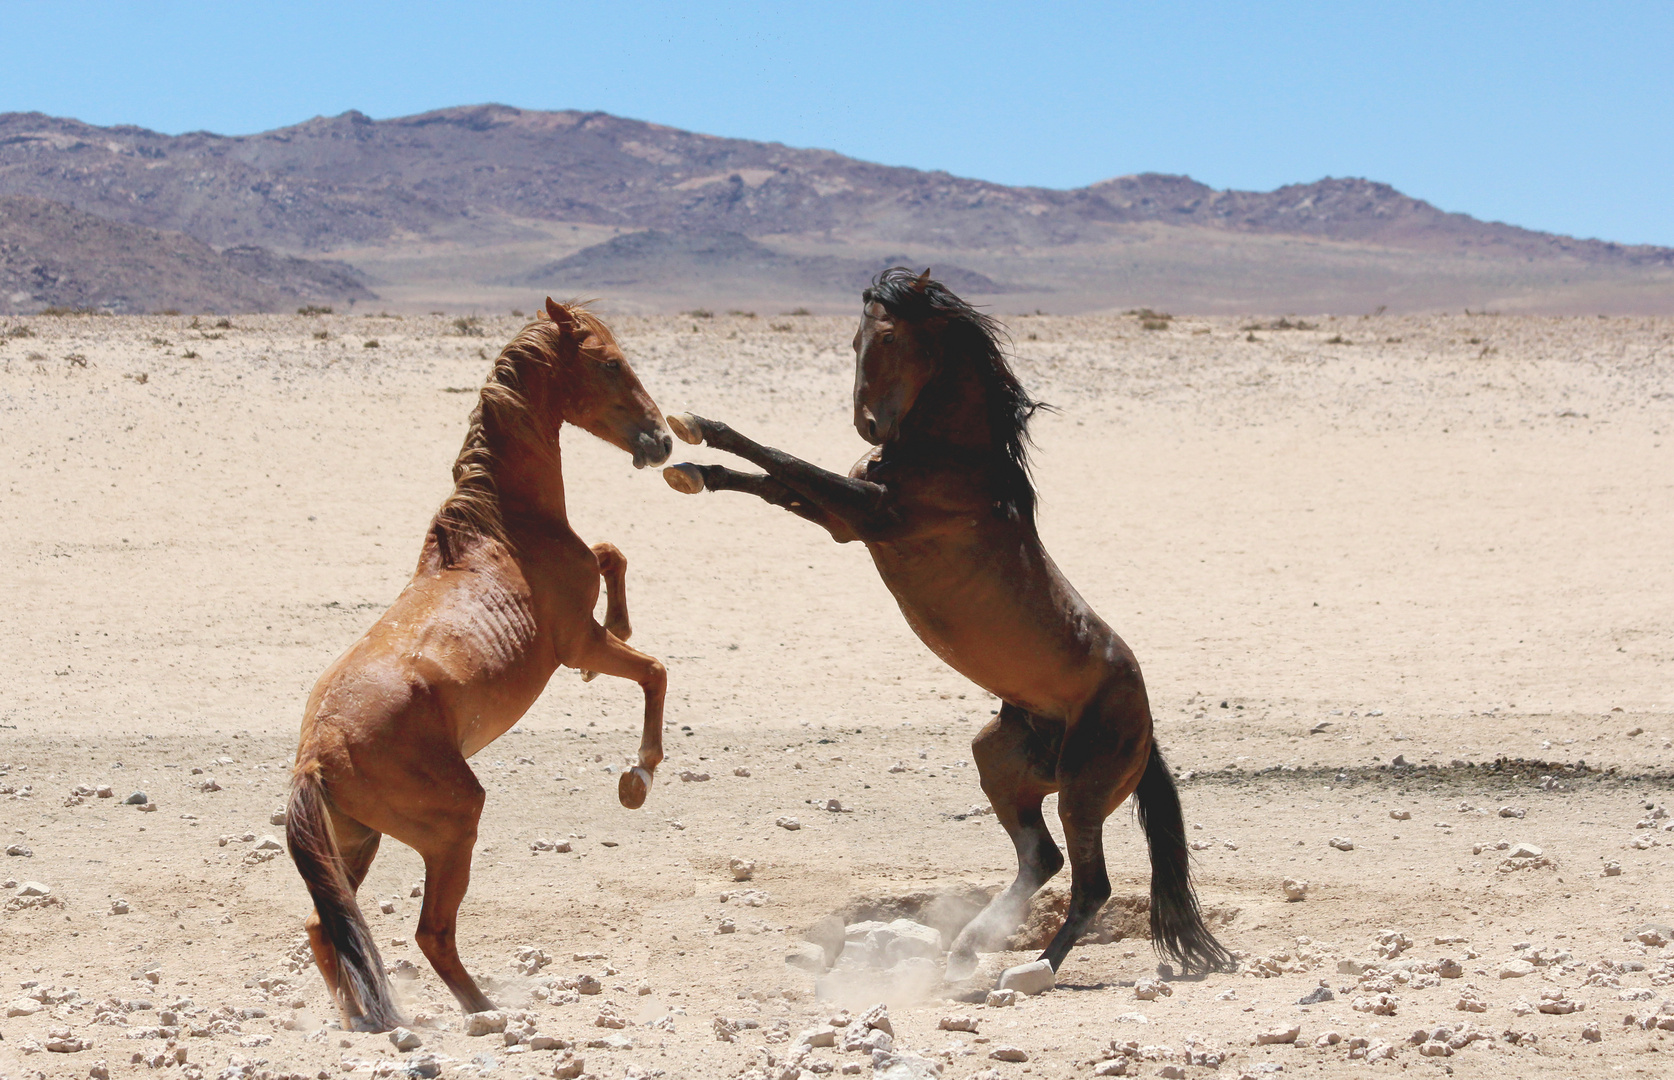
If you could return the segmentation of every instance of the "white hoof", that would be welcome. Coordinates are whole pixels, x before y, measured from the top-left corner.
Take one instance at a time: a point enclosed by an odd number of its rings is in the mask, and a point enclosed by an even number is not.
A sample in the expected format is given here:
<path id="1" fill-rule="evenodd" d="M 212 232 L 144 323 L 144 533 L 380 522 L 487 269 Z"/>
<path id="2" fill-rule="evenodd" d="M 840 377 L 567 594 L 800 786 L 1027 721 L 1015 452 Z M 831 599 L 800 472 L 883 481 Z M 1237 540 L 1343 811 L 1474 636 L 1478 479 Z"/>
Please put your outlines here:
<path id="1" fill-rule="evenodd" d="M 698 466 L 688 463 L 681 463 L 664 469 L 662 475 L 670 487 L 677 491 L 687 494 L 696 494 L 705 490 L 704 476 Z"/>
<path id="2" fill-rule="evenodd" d="M 703 441 L 700 422 L 689 412 L 676 415 L 668 415 L 666 419 L 668 427 L 675 436 L 688 444 L 701 445 Z"/>

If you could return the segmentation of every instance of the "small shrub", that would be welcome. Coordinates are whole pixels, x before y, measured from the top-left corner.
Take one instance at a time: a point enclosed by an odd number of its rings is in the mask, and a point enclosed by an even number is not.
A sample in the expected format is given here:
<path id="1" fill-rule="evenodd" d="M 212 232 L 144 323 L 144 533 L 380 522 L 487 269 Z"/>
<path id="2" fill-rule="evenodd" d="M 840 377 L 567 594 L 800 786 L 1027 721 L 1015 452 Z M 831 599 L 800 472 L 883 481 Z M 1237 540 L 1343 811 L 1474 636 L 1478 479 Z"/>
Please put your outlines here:
<path id="1" fill-rule="evenodd" d="M 729 316 L 753 319 L 758 317 L 756 313 L 752 311 L 747 311 L 734 309 L 727 312 Z"/>
<path id="2" fill-rule="evenodd" d="M 216 320 L 214 326 L 219 329 L 231 329 L 232 325 L 229 318 L 223 317 Z"/>
<path id="3" fill-rule="evenodd" d="M 26 338 L 36 336 L 32 328 L 26 325 L 18 324 L 7 329 L 4 336 L 8 338 Z"/>
<path id="4" fill-rule="evenodd" d="M 325 315 L 329 315 L 334 313 L 332 306 L 321 306 L 310 304 L 297 308 L 297 314 L 306 316 Z"/>
<path id="5" fill-rule="evenodd" d="M 363 348 L 368 349 L 375 349 L 380 347 L 379 341 L 375 339 L 367 340 L 363 343 Z"/>
<path id="6" fill-rule="evenodd" d="M 176 308 L 166 308 L 157 313 L 164 316 L 177 316 L 181 315 L 181 311 Z"/>
<path id="7" fill-rule="evenodd" d="M 1344 338 L 1340 333 L 1334 335 L 1330 338 L 1326 339 L 1325 344 L 1331 344 L 1348 345 L 1353 344 L 1351 340 Z"/>
<path id="8" fill-rule="evenodd" d="M 810 310 L 804 307 L 799 306 L 783 314 L 790 316 L 809 316 L 812 314 Z"/>
<path id="9" fill-rule="evenodd" d="M 524 318 L 525 314 L 522 310 L 516 309 L 511 309 L 511 315 L 516 318 Z"/>
<path id="10" fill-rule="evenodd" d="M 314 332 L 312 336 L 316 340 L 328 340 L 329 336 L 329 332 L 323 329 Z"/>
<path id="11" fill-rule="evenodd" d="M 1165 319 L 1154 319 L 1149 318 L 1140 320 L 1142 329 L 1149 331 L 1165 330 L 1169 329 L 1170 325 L 1169 321 Z"/>
<path id="12" fill-rule="evenodd" d="M 196 359 L 200 355 L 191 349 L 187 348 L 182 352 L 182 358 L 189 359 Z"/>
<path id="13" fill-rule="evenodd" d="M 794 325 L 790 323 L 770 323 L 770 329 L 777 332 L 788 332 L 794 330 Z"/>
<path id="14" fill-rule="evenodd" d="M 691 318 L 704 319 L 713 319 L 714 313 L 708 309 L 698 308 L 685 313 Z"/>
<path id="15" fill-rule="evenodd" d="M 78 353 L 73 353 L 66 356 L 65 359 L 69 366 L 74 367 L 87 368 L 88 364 L 88 360 L 86 356 Z"/>
<path id="16" fill-rule="evenodd" d="M 1262 339 L 1258 339 L 1252 331 L 1247 333 L 1245 340 L 1246 342 L 1257 343 Z"/>
<path id="17" fill-rule="evenodd" d="M 65 317 L 70 316 L 97 316 L 105 313 L 91 307 L 67 307 L 53 306 L 41 310 L 39 314 L 45 316 Z"/>
<path id="18" fill-rule="evenodd" d="M 455 318 L 452 322 L 453 329 L 459 336 L 474 337 L 480 337 L 485 335 L 485 331 L 480 325 L 480 319 L 476 316 L 463 316 Z"/>

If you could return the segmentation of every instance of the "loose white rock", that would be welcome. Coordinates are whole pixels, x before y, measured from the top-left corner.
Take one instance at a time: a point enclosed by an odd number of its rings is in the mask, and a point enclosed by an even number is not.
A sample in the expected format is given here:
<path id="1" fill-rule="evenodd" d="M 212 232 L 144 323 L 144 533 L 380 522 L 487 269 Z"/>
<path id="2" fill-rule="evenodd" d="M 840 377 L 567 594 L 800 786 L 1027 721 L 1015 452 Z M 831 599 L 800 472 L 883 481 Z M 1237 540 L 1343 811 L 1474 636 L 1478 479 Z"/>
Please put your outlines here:
<path id="1" fill-rule="evenodd" d="M 1148 979 L 1140 979 L 1135 983 L 1134 992 L 1137 999 L 1144 1000 L 1155 1000 L 1161 996 L 1172 996 L 1173 990 L 1166 982 Z"/>
<path id="2" fill-rule="evenodd" d="M 1409 820 L 1413 817 L 1411 811 L 1406 809 L 1392 809 L 1390 812 L 1390 818 L 1397 820 Z"/>
<path id="3" fill-rule="evenodd" d="M 1019 1063 L 1029 1061 L 1029 1055 L 1022 1049 L 1014 1046 L 1002 1045 L 992 1050 L 988 1056 L 994 1060 Z"/>
<path id="4" fill-rule="evenodd" d="M 414 1032 L 404 1027 L 397 1027 L 388 1033 L 388 1037 L 397 1050 L 406 1051 L 416 1049 L 422 1045 L 422 1039 Z"/>
<path id="5" fill-rule="evenodd" d="M 503 1033 L 506 1027 L 507 1019 L 504 1013 L 496 1010 L 468 1014 L 465 1018 L 465 1032 L 467 1036 L 478 1037 L 494 1033 Z"/>
<path id="6" fill-rule="evenodd" d="M 728 868 L 735 881 L 747 881 L 752 879 L 756 866 L 753 860 L 736 857 L 729 859 Z"/>
<path id="7" fill-rule="evenodd" d="M 1507 805 L 1499 808 L 1498 815 L 1503 818 L 1523 819 L 1526 814 L 1526 809 L 1515 807 Z"/>
<path id="8" fill-rule="evenodd" d="M 1033 962 L 1015 966 L 1002 973 L 997 986 L 1000 990 L 1011 989 L 1023 994 L 1033 996 L 1051 989 L 1055 986 L 1055 973 L 1048 961 L 1038 960 Z"/>
<path id="9" fill-rule="evenodd" d="M 978 1021 L 973 1017 L 966 1015 L 955 1015 L 941 1017 L 937 1025 L 939 1030 L 955 1031 L 975 1033 L 978 1031 Z"/>
<path id="10" fill-rule="evenodd" d="M 1300 1026 L 1293 1026 L 1286 1028 L 1276 1028 L 1261 1032 L 1256 1035 L 1254 1041 L 1254 1045 L 1290 1044 L 1295 1042 L 1300 1034 Z"/>
<path id="11" fill-rule="evenodd" d="M 1305 899 L 1310 885 L 1306 880 L 1291 878 L 1285 878 L 1282 885 L 1287 901 L 1298 902 Z"/>
<path id="12" fill-rule="evenodd" d="M 783 816 L 776 819 L 775 824 L 779 827 L 791 831 L 796 831 L 801 828 L 801 824 L 797 818 L 789 816 Z"/>
<path id="13" fill-rule="evenodd" d="M 1353 850 L 1355 846 L 1353 841 L 1345 837 L 1334 837 L 1329 840 L 1329 846 L 1335 849 L 1345 851 Z"/>
<path id="14" fill-rule="evenodd" d="M 1536 965 L 1526 960 L 1514 959 L 1505 962 L 1499 969 L 1498 976 L 1502 979 L 1521 978 L 1533 973 Z"/>

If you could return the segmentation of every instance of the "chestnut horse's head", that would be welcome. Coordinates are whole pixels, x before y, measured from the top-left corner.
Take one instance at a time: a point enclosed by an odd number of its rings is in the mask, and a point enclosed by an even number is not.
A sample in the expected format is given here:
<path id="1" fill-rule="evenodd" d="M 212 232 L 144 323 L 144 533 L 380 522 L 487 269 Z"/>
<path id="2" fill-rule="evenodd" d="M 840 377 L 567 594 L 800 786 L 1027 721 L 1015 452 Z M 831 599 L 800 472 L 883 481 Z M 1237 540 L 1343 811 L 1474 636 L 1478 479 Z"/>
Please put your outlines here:
<path id="1" fill-rule="evenodd" d="M 578 304 L 561 305 L 548 297 L 544 309 L 557 336 L 555 356 L 550 362 L 552 385 L 546 389 L 548 411 L 631 454 L 636 469 L 663 464 L 671 454 L 672 439 L 663 422 L 662 413 L 640 383 L 607 325 Z M 528 389 L 531 397 L 541 392 L 531 385 Z"/>
<path id="2" fill-rule="evenodd" d="M 927 291 L 931 283 L 928 269 L 915 278 L 902 267 L 887 270 L 863 294 L 863 315 L 853 343 L 857 358 L 854 393 L 854 426 L 862 438 L 876 446 L 890 441 L 899 433 L 902 421 L 936 373 L 941 327 L 931 311 Z"/>

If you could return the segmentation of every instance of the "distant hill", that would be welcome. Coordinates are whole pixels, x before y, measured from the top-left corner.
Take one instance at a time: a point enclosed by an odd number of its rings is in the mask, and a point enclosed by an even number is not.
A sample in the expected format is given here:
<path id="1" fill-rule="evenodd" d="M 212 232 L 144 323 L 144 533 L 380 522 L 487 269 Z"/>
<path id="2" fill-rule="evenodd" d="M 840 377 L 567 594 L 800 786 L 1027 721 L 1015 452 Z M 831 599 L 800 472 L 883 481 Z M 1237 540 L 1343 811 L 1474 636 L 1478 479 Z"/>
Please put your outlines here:
<path id="1" fill-rule="evenodd" d="M 51 307 L 100 309 L 118 313 L 141 313 L 171 308 L 195 312 L 240 312 L 282 310 L 301 303 L 373 298 L 359 274 L 350 267 L 281 255 L 257 246 L 240 246 L 221 252 L 185 234 L 111 221 L 50 201 L 22 196 L 0 196 L 0 312 L 27 313 Z"/>
<path id="2" fill-rule="evenodd" d="M 165 135 L 132 126 L 100 127 L 36 113 L 0 113 L 0 192 L 53 200 L 112 221 L 187 234 L 217 248 L 256 245 L 293 254 L 332 252 L 390 283 L 379 291 L 415 304 L 440 296 L 507 297 L 560 265 L 598 284 L 633 279 L 622 294 L 653 305 L 670 289 L 697 296 L 712 273 L 727 289 L 852 299 L 854 271 L 905 251 L 913 262 L 969 268 L 973 292 L 994 291 L 1009 281 L 1019 302 L 1074 308 L 1160 303 L 1207 309 L 1292 306 L 1298 310 L 1500 304 L 1532 309 L 1674 309 L 1674 249 L 1557 236 L 1447 212 L 1372 180 L 1331 178 L 1265 192 L 1218 191 L 1184 176 L 1123 176 L 1073 190 L 1019 187 L 855 160 L 834 152 L 704 135 L 601 113 L 533 111 L 483 104 L 378 121 L 354 111 L 251 136 Z M 639 248 L 608 247 L 581 257 L 579 249 L 650 231 Z"/>

